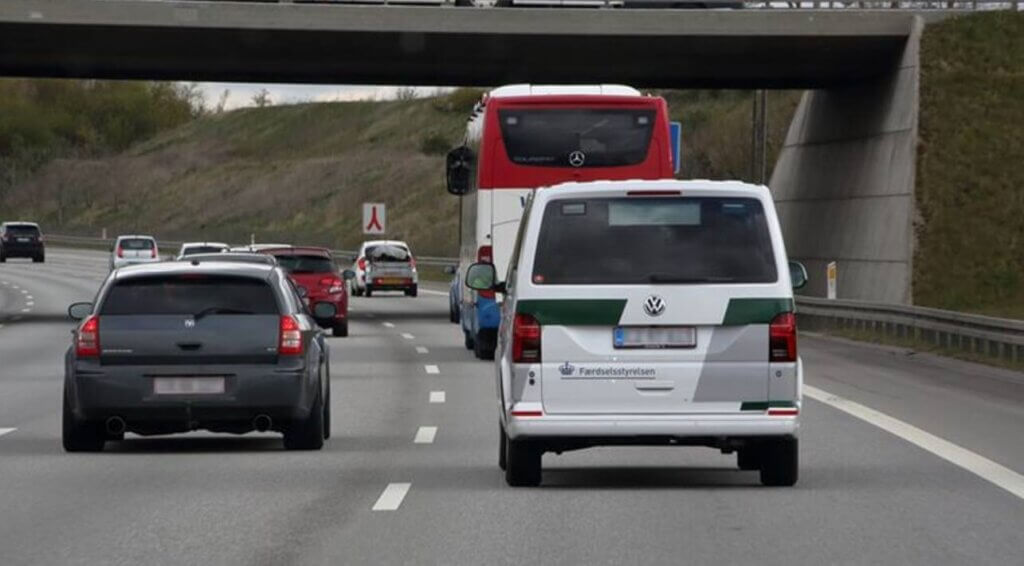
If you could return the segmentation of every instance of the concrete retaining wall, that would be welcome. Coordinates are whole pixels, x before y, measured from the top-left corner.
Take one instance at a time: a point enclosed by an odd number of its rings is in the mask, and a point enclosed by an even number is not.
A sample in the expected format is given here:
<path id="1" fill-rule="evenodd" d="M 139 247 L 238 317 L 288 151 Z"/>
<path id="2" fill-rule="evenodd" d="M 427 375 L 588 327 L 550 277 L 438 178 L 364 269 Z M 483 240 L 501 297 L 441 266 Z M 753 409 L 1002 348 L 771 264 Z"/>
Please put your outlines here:
<path id="1" fill-rule="evenodd" d="M 811 279 L 803 294 L 823 297 L 826 291 L 825 266 L 830 260 L 838 263 L 837 297 L 887 303 L 911 303 L 915 174 L 918 125 L 919 45 L 923 22 L 916 18 L 901 58 L 892 61 L 892 72 L 872 81 L 848 87 L 806 92 L 794 117 L 770 183 L 776 201 L 790 258 L 806 263 Z"/>

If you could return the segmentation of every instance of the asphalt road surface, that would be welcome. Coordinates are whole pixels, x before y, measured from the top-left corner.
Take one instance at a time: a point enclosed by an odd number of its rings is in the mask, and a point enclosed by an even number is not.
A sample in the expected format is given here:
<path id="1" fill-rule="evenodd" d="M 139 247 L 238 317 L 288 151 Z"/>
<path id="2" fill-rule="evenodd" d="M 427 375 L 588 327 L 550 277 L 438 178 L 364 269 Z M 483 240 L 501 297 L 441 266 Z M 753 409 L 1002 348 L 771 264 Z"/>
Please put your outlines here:
<path id="1" fill-rule="evenodd" d="M 65 454 L 60 447 L 62 360 L 72 324 L 63 314 L 70 301 L 91 300 L 107 271 L 103 253 L 50 249 L 44 265 L 11 260 L 0 268 L 0 564 L 718 564 L 1024 564 L 1024 500 L 1012 491 L 1024 471 L 1024 375 L 931 356 L 810 336 L 800 337 L 808 384 L 832 405 L 805 398 L 801 436 L 801 478 L 795 488 L 762 488 L 756 473 L 737 470 L 734 457 L 703 448 L 601 448 L 544 457 L 544 486 L 536 489 L 509 489 L 497 466 L 497 427 L 492 366 L 465 351 L 457 325 L 448 324 L 446 295 L 436 290 L 411 299 L 394 294 L 354 299 L 350 338 L 332 338 L 333 436 L 322 452 L 285 452 L 276 434 L 218 435 L 203 433 L 151 438 L 132 436 L 99 454 Z M 901 437 L 835 406 L 847 402 L 885 414 L 915 432 Z M 979 461 L 1003 483 L 975 474 Z M 940 458 L 944 440 L 963 452 Z"/>

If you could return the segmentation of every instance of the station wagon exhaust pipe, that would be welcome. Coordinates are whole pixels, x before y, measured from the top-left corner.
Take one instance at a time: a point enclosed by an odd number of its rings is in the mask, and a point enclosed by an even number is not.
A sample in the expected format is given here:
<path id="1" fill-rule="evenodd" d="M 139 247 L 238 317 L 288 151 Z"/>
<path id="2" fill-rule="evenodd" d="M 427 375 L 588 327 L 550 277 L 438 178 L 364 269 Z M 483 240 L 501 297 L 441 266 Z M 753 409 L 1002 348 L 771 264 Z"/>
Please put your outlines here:
<path id="1" fill-rule="evenodd" d="M 124 433 L 126 429 L 126 422 L 120 417 L 115 416 L 107 419 L 105 424 L 106 432 L 111 435 L 119 435 Z"/>
<path id="2" fill-rule="evenodd" d="M 262 414 L 256 416 L 253 420 L 252 425 L 255 430 L 259 432 L 264 432 L 268 430 L 272 427 L 272 419 L 268 415 Z"/>

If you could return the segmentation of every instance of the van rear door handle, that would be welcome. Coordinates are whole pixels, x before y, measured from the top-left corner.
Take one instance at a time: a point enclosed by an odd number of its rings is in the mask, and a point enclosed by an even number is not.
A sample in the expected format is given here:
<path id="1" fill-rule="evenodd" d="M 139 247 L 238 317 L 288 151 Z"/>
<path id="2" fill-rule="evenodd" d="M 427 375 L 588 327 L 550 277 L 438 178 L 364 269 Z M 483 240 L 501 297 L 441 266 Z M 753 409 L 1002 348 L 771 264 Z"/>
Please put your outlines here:
<path id="1" fill-rule="evenodd" d="M 675 384 L 673 381 L 665 380 L 649 380 L 647 381 L 635 383 L 635 389 L 643 391 L 670 391 L 675 388 Z"/>

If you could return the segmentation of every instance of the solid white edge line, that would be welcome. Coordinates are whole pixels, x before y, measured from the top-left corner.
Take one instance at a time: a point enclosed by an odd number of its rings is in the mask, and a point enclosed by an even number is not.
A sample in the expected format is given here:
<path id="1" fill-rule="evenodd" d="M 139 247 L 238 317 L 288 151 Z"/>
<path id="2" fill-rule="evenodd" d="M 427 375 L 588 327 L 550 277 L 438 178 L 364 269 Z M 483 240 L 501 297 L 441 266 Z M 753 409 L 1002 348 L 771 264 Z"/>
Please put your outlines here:
<path id="1" fill-rule="evenodd" d="M 416 348 L 416 352 L 420 354 L 425 354 L 429 353 L 429 350 L 425 347 L 421 346 L 417 346 Z"/>
<path id="2" fill-rule="evenodd" d="M 409 333 L 402 333 L 401 336 L 405 339 L 411 340 L 415 338 L 415 336 Z"/>
<path id="3" fill-rule="evenodd" d="M 840 410 L 882 429 L 980 477 L 1024 500 L 1024 476 L 980 455 L 895 418 L 855 402 L 805 384 L 803 390 L 808 397 Z"/>
<path id="4" fill-rule="evenodd" d="M 17 428 L 0 428 L 0 437 L 13 432 L 17 430 Z"/>
<path id="5" fill-rule="evenodd" d="M 398 509 L 402 503 L 411 486 L 411 483 L 389 483 L 386 487 L 372 508 L 373 511 L 393 511 Z"/>
<path id="6" fill-rule="evenodd" d="M 446 402 L 446 391 L 431 391 L 429 397 L 429 402 L 438 404 Z"/>
<path id="7" fill-rule="evenodd" d="M 449 296 L 449 293 L 445 292 L 437 291 L 426 289 L 420 288 L 418 292 L 423 293 L 434 295 L 443 296 Z"/>
<path id="8" fill-rule="evenodd" d="M 424 367 L 427 374 L 439 374 L 440 372 L 439 367 L 436 365 L 425 365 Z"/>
<path id="9" fill-rule="evenodd" d="M 417 431 L 414 440 L 414 444 L 433 444 L 437 431 L 437 426 L 421 426 Z"/>

